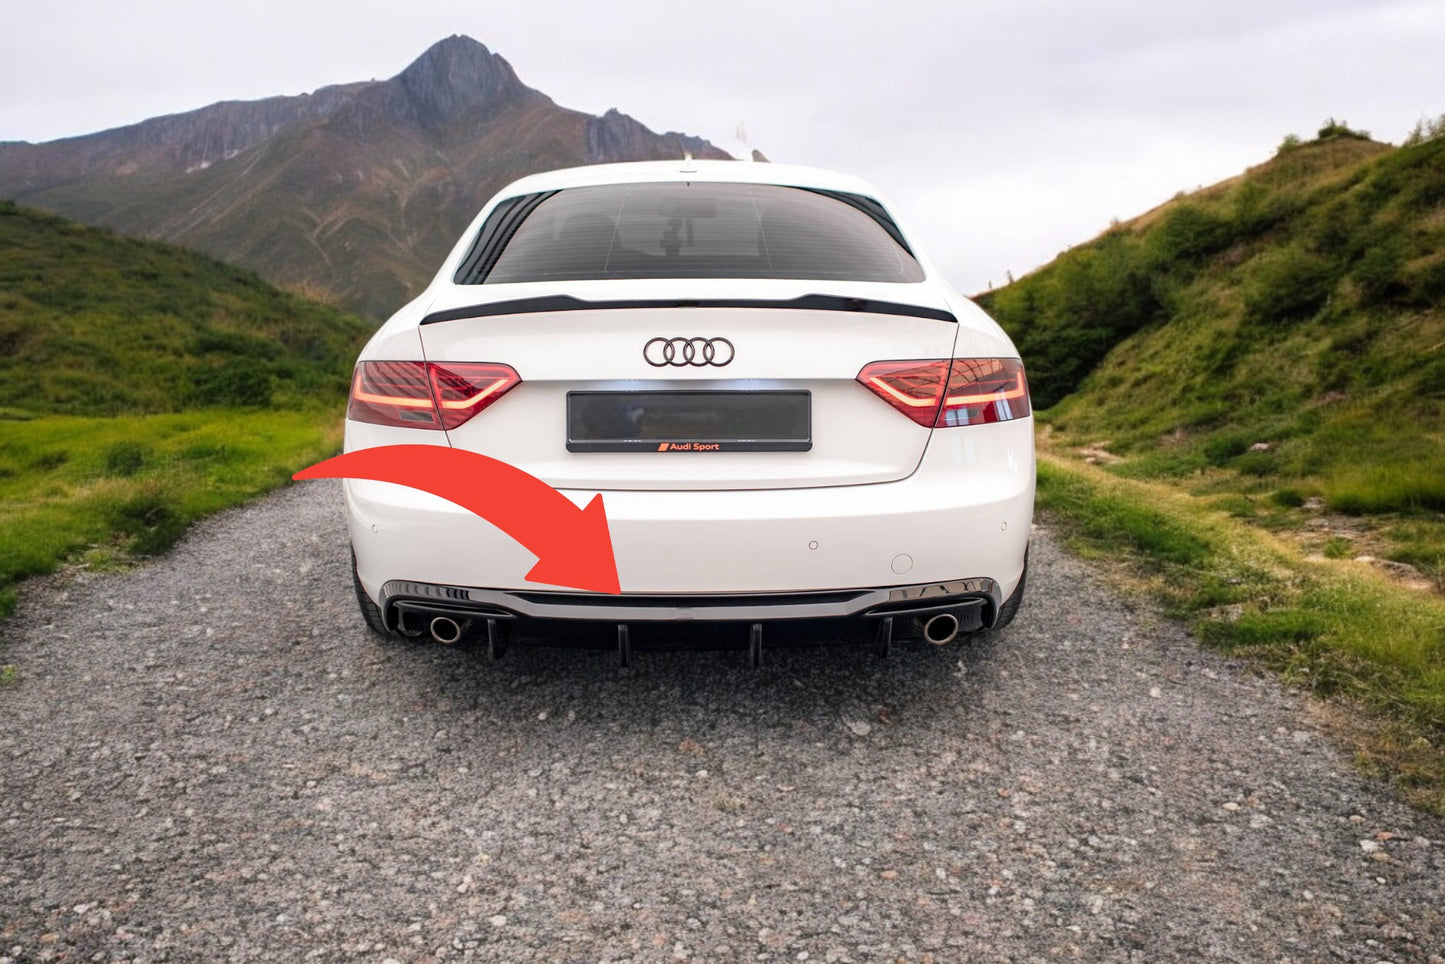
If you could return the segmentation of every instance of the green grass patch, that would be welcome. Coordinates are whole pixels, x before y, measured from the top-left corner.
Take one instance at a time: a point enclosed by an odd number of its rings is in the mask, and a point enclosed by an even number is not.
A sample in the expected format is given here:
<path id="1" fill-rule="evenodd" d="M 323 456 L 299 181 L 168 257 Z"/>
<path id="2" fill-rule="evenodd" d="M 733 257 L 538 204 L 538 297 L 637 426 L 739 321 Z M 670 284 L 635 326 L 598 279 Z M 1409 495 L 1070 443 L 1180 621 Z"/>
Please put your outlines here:
<path id="1" fill-rule="evenodd" d="M 1105 563 L 1127 585 L 1160 601 L 1169 613 L 1188 621 L 1203 641 L 1247 658 L 1320 695 L 1369 709 L 1371 724 L 1353 732 L 1363 759 L 1390 775 L 1415 804 L 1445 814 L 1445 601 L 1437 595 L 1401 587 L 1361 564 L 1343 560 L 1314 562 L 1265 532 L 1168 486 L 1123 478 L 1043 452 L 1040 459 L 1038 505 L 1060 529 L 1070 549 Z"/>
<path id="2" fill-rule="evenodd" d="M 340 443 L 340 413 L 316 407 L 298 411 L 210 409 L 179 414 L 118 416 L 107 418 L 49 416 L 0 424 L 0 618 L 15 608 L 14 585 L 77 560 L 99 566 L 163 552 L 176 542 L 192 522 L 208 514 L 250 500 L 287 482 L 294 472 L 338 451 Z"/>
<path id="3" fill-rule="evenodd" d="M 1364 464 L 1340 469 L 1325 483 L 1326 501 L 1332 509 L 1351 514 L 1375 514 L 1400 510 L 1429 509 L 1445 512 L 1445 453 L 1437 450 L 1417 461 L 1393 460 L 1389 463 Z"/>
<path id="4" fill-rule="evenodd" d="M 1106 551 L 1123 550 L 1131 556 L 1157 558 L 1184 568 L 1202 565 L 1209 558 L 1212 548 L 1208 539 L 1182 525 L 1158 507 L 1130 497 L 1123 487 L 1109 490 L 1093 485 L 1088 477 L 1059 470 L 1057 464 L 1045 462 L 1039 466 L 1039 507 L 1061 513 L 1073 522 L 1075 535 L 1088 541 L 1082 548 L 1104 547 Z"/>

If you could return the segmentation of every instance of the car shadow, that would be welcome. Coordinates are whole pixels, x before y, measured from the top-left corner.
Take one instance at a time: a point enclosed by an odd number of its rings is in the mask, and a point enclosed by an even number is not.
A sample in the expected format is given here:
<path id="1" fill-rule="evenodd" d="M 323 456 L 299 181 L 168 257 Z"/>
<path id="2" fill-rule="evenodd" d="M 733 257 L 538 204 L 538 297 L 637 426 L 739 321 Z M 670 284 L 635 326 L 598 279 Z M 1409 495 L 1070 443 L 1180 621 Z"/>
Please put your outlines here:
<path id="1" fill-rule="evenodd" d="M 595 635 L 572 636 L 568 647 L 519 640 L 500 660 L 491 660 L 483 643 L 465 643 L 449 647 L 430 642 L 372 641 L 377 668 L 406 693 L 407 705 L 417 712 L 433 714 L 438 727 L 482 727 L 494 737 L 517 736 L 564 721 L 604 728 L 619 735 L 732 728 L 795 731 L 805 735 L 825 726 L 850 733 L 894 727 L 960 727 L 987 702 L 1000 648 L 1008 645 L 1009 631 L 965 637 L 942 647 L 915 638 L 898 638 L 883 658 L 865 634 L 852 644 L 809 645 L 806 632 L 786 648 L 764 644 L 762 666 L 753 669 L 747 663 L 747 626 L 725 627 L 722 634 L 673 628 L 689 638 L 672 640 L 698 648 L 651 648 L 644 639 L 628 668 L 619 667 L 612 626 Z M 577 648 L 579 642 L 592 642 L 595 648 Z"/>

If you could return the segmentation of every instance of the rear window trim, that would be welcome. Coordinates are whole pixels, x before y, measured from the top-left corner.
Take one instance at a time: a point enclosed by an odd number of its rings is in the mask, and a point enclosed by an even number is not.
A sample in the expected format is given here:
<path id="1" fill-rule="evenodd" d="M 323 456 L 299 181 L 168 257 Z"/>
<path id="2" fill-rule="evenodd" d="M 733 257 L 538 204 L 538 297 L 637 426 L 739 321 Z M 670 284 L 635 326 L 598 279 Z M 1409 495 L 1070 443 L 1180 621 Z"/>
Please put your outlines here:
<path id="1" fill-rule="evenodd" d="M 843 203 L 866 215 L 881 227 L 901 249 L 917 261 L 918 257 L 904 237 L 900 228 L 887 213 L 882 204 L 873 198 L 863 195 L 840 191 L 817 188 L 799 188 Z"/>
<path id="2" fill-rule="evenodd" d="M 418 323 L 422 325 L 506 315 L 596 310 L 640 310 L 674 308 L 722 308 L 803 310 L 866 313 L 914 317 L 957 323 L 956 315 L 946 310 L 902 303 L 835 295 L 811 294 L 792 299 L 705 298 L 699 299 L 638 299 L 589 301 L 567 295 L 558 295 L 509 300 L 443 310 L 429 313 Z"/>
<path id="3" fill-rule="evenodd" d="M 454 284 L 478 285 L 491 271 L 517 230 L 540 204 L 560 192 L 554 190 L 510 197 L 499 202 L 483 224 L 473 245 L 453 276 Z"/>

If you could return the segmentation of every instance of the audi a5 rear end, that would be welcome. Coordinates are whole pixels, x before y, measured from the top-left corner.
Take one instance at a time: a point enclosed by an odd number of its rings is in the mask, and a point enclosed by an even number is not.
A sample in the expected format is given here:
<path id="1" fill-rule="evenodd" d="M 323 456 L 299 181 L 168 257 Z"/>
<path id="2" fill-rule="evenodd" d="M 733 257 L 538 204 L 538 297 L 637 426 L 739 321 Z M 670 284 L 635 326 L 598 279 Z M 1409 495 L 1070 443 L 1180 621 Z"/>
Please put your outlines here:
<path id="1" fill-rule="evenodd" d="M 537 558 L 506 532 L 468 510 L 424 491 L 383 482 L 346 480 L 345 493 L 359 604 L 372 629 L 409 636 L 429 633 L 446 643 L 472 633 L 500 651 L 510 627 L 541 619 L 615 627 L 625 657 L 629 634 L 648 626 L 682 646 L 699 623 L 733 627 L 755 659 L 772 626 L 834 619 L 885 645 L 894 633 L 913 628 L 936 644 L 1012 620 L 1023 594 L 1034 493 L 1033 422 L 1023 364 L 1008 337 L 984 312 L 950 288 L 881 195 L 861 180 L 826 171 L 761 163 L 678 161 L 593 166 L 533 176 L 507 186 L 478 214 L 426 290 L 387 322 L 364 349 L 355 370 L 346 426 L 346 450 L 417 443 L 481 452 L 540 478 L 580 507 L 603 494 L 621 593 L 588 592 L 526 581 Z"/>

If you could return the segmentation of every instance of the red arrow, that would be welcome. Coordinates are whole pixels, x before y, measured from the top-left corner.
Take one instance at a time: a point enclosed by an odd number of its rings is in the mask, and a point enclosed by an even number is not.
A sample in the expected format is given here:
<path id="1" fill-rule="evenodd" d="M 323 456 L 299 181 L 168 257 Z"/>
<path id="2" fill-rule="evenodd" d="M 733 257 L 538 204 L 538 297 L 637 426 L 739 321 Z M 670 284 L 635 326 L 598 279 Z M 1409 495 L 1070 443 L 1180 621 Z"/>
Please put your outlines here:
<path id="1" fill-rule="evenodd" d="M 509 464 L 478 453 L 441 446 L 411 444 L 382 446 L 358 450 L 323 461 L 294 474 L 293 479 L 348 478 L 390 482 L 426 491 L 452 502 L 493 523 L 539 558 L 524 578 L 528 581 L 619 595 L 620 585 L 602 495 L 597 495 L 581 510 L 552 486 Z"/>

